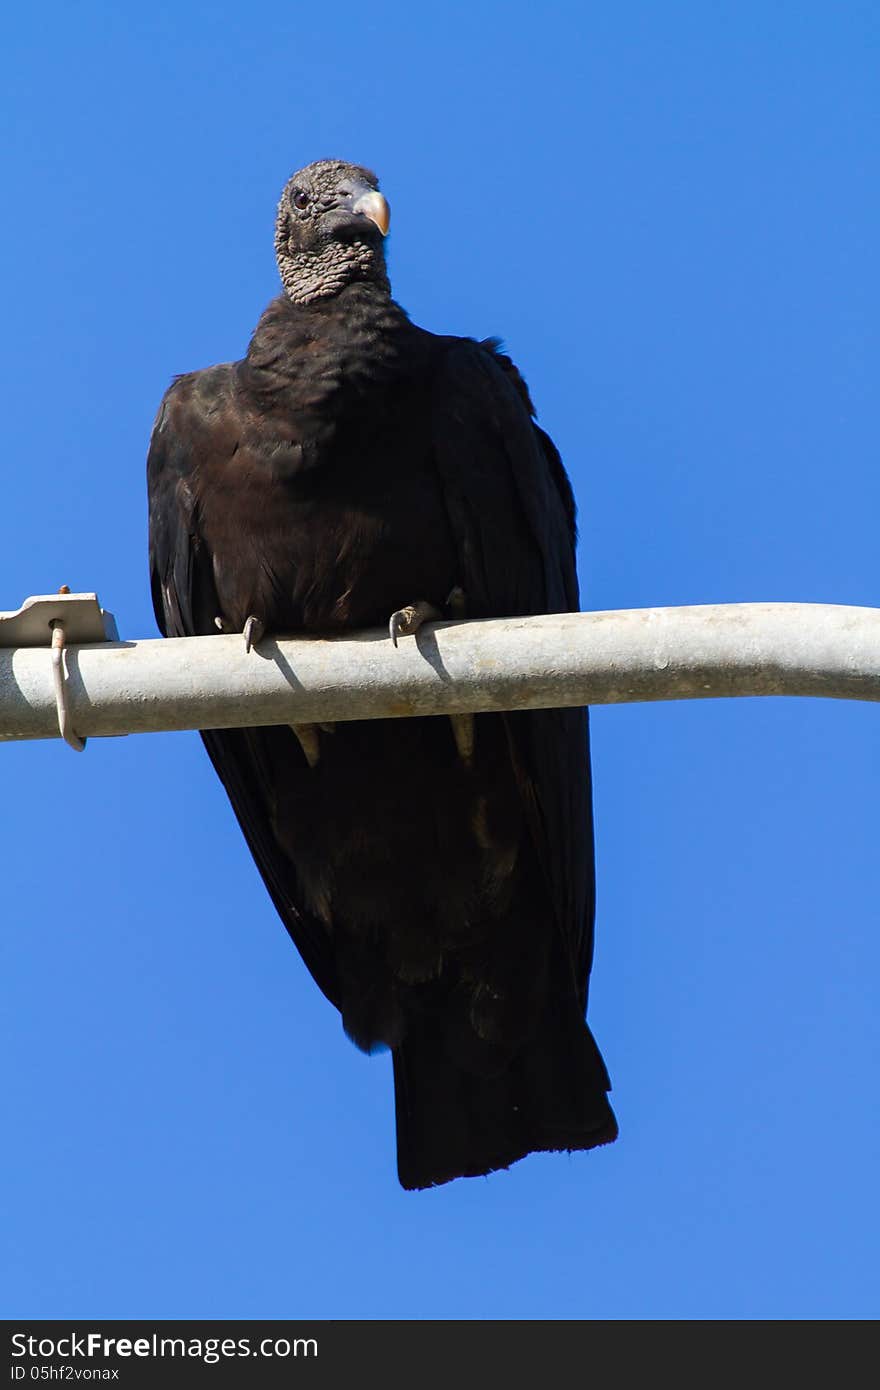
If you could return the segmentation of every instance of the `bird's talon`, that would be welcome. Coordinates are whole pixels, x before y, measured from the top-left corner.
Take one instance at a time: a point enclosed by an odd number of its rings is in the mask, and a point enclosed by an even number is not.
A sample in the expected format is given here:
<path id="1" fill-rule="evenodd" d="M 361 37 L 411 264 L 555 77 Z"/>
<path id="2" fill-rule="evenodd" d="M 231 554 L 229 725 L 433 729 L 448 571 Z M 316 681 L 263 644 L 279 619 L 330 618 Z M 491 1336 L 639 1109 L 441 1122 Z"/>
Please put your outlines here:
<path id="1" fill-rule="evenodd" d="M 424 601 L 409 605 L 392 613 L 389 623 L 389 635 L 395 648 L 398 646 L 398 636 L 414 635 L 425 621 L 437 619 L 440 615 L 433 605 Z"/>
<path id="2" fill-rule="evenodd" d="M 312 770 L 320 760 L 320 743 L 318 730 L 319 726 L 312 724 L 291 724 L 290 727 L 296 736 L 308 765 Z"/>
<path id="3" fill-rule="evenodd" d="M 475 740 L 475 729 L 474 716 L 470 714 L 449 716 L 456 747 L 460 757 L 465 766 L 470 769 L 473 765 Z"/>
<path id="4" fill-rule="evenodd" d="M 255 647 L 259 643 L 263 636 L 265 631 L 265 627 L 261 620 L 252 615 L 247 618 L 243 632 L 246 653 L 250 653 L 251 649 Z"/>

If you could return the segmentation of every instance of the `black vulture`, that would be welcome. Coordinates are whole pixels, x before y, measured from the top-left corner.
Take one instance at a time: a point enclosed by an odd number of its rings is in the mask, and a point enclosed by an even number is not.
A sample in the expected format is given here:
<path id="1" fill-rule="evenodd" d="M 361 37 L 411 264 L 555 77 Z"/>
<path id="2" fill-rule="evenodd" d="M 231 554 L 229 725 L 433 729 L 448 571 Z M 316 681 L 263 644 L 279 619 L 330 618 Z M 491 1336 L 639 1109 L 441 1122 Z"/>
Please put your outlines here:
<path id="1" fill-rule="evenodd" d="M 243 359 L 178 376 L 161 402 L 149 449 L 150 567 L 156 619 L 166 637 L 241 631 L 249 651 L 266 634 L 324 634 L 383 625 L 392 632 L 386 656 L 427 617 L 501 617 L 576 610 L 575 505 L 567 475 L 552 440 L 537 426 L 525 382 L 496 341 L 436 335 L 415 326 L 391 297 L 383 245 L 390 213 L 373 172 L 330 159 L 306 166 L 286 183 L 276 215 L 275 248 L 284 291 L 265 308 Z M 533 1151 L 587 1150 L 617 1137 L 606 1069 L 584 1019 L 593 937 L 594 867 L 587 711 L 571 709 L 208 731 L 201 734 L 279 915 L 321 990 L 340 1011 L 347 1035 L 364 1051 L 392 1049 L 400 1183 L 412 1190 L 503 1168 Z"/>

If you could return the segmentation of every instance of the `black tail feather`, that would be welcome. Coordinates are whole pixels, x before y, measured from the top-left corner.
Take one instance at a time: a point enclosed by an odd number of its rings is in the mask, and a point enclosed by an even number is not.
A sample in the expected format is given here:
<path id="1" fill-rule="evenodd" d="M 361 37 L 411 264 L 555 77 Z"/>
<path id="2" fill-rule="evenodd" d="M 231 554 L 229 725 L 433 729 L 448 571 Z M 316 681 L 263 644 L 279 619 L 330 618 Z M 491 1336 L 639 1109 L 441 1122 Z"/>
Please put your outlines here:
<path id="1" fill-rule="evenodd" d="M 601 1055 L 573 1000 L 569 1008 L 545 1015 L 542 1026 L 499 1074 L 487 1075 L 467 1071 L 450 1056 L 441 1026 L 432 1018 L 420 1018 L 393 1052 L 399 1181 L 405 1189 L 421 1189 L 460 1177 L 482 1175 L 507 1166 L 533 1152 L 585 1150 L 614 1141 L 618 1127 L 606 1095 L 610 1085 Z"/>

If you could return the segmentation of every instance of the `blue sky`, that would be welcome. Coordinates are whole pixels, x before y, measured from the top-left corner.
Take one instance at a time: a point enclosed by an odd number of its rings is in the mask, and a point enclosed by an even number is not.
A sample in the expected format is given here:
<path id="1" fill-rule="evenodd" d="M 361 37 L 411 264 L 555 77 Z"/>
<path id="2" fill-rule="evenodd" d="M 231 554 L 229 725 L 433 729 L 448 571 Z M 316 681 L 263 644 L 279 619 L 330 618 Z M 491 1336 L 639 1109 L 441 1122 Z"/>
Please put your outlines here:
<path id="1" fill-rule="evenodd" d="M 151 4 L 50 3 L 6 18 L 0 108 L 5 216 L 0 222 L 4 478 L 0 533 L 0 609 L 61 585 L 97 591 L 128 639 L 155 635 L 147 584 L 144 456 L 155 408 L 172 374 L 238 356 L 276 283 L 271 235 L 277 194 L 294 167 L 331 154 L 375 167 L 392 205 L 391 268 L 395 295 L 426 328 L 505 338 L 569 467 L 580 502 L 583 605 L 600 608 L 753 600 L 880 601 L 878 425 L 880 17 L 873 3 L 698 3 L 402 5 Z M 506 1174 L 408 1195 L 396 1183 L 390 1059 L 356 1053 L 278 923 L 196 734 L 92 740 L 82 756 L 54 742 L 3 746 L 2 1088 L 8 1125 L 0 1159 L 7 1252 L 0 1277 L 4 1317 L 641 1318 L 852 1318 L 877 1316 L 877 1234 L 878 714 L 874 707 L 833 702 L 741 700 L 602 709 L 593 715 L 600 914 L 590 1020 L 611 1069 L 621 1140 L 592 1155 L 530 1157 Z"/>

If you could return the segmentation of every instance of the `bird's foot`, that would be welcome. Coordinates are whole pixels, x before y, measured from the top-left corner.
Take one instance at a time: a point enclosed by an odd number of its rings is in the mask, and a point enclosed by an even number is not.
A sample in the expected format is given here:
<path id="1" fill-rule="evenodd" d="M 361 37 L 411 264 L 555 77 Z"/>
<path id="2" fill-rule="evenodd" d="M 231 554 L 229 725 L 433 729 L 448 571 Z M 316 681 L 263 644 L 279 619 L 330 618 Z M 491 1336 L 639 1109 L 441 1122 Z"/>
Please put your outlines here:
<path id="1" fill-rule="evenodd" d="M 449 717 L 455 742 L 458 753 L 466 767 L 470 768 L 473 763 L 475 736 L 474 716 L 471 714 L 449 715 Z"/>
<path id="2" fill-rule="evenodd" d="M 246 654 L 257 645 L 264 635 L 265 627 L 261 620 L 251 614 L 246 620 L 243 631 Z M 214 625 L 220 633 L 230 633 L 235 630 L 232 624 L 222 615 L 217 614 L 214 619 Z"/>
<path id="3" fill-rule="evenodd" d="M 424 622 L 437 619 L 442 616 L 433 605 L 423 600 L 395 611 L 391 616 L 389 622 L 389 634 L 396 649 L 398 645 L 398 637 L 415 634 Z"/>
<path id="4" fill-rule="evenodd" d="M 264 635 L 265 627 L 262 621 L 253 615 L 250 615 L 246 620 L 243 632 L 246 653 L 250 653 L 251 649 L 256 647 Z"/>
<path id="5" fill-rule="evenodd" d="M 319 761 L 320 753 L 319 727 L 325 727 L 314 724 L 291 724 L 290 728 L 296 736 L 309 767 L 314 768 Z"/>

